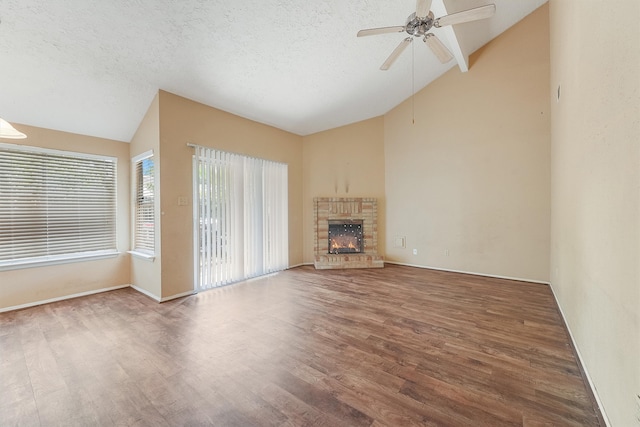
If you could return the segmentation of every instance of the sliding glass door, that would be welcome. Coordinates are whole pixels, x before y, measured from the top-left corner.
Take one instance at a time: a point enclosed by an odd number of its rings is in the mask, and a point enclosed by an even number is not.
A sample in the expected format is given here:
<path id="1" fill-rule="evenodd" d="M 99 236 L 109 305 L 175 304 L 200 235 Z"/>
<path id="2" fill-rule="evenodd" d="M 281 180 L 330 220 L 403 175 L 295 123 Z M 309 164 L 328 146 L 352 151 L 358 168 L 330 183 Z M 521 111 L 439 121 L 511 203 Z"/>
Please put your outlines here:
<path id="1" fill-rule="evenodd" d="M 248 157 L 197 146 L 193 169 L 194 207 L 194 248 L 195 290 L 199 291 L 232 283 L 241 280 L 288 268 L 288 173 L 286 164 Z"/>

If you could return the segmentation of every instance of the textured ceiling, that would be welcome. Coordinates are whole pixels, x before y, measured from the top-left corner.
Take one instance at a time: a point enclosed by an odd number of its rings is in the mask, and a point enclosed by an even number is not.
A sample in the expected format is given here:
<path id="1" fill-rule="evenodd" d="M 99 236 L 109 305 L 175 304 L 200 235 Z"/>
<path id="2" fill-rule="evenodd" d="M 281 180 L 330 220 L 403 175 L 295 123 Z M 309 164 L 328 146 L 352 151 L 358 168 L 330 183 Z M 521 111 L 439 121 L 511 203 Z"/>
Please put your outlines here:
<path id="1" fill-rule="evenodd" d="M 355 37 L 358 29 L 404 24 L 407 16 L 415 10 L 415 0 L 318 0 L 0 0 L 0 117 L 13 122 L 129 142 L 159 88 L 238 115 L 301 135 L 305 135 L 384 114 L 456 64 L 454 60 L 443 66 L 422 43 L 413 43 L 389 71 L 380 71 L 379 66 L 406 34 L 395 33 L 361 38 Z M 434 0 L 432 8 L 436 17 L 493 2 L 498 7 L 495 16 L 490 19 L 433 30 L 452 51 L 459 45 L 463 56 L 470 54 L 541 5 L 547 0 L 443 0 Z M 416 72 L 412 78 L 412 56 Z"/>

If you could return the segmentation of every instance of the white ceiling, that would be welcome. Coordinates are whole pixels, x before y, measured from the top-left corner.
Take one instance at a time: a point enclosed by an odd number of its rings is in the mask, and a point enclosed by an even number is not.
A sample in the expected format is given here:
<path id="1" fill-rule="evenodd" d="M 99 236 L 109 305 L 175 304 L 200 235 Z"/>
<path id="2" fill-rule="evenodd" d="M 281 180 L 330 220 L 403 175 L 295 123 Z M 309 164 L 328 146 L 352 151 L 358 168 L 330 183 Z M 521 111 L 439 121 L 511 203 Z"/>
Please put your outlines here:
<path id="1" fill-rule="evenodd" d="M 12 122 L 129 142 L 159 88 L 250 119 L 301 135 L 309 134 L 384 114 L 417 91 L 456 65 L 456 59 L 443 66 L 423 43 L 412 43 L 389 71 L 380 71 L 379 66 L 406 34 L 398 33 L 356 38 L 358 29 L 405 24 L 406 17 L 415 10 L 415 0 L 78 0 L 0 0 L 0 117 Z M 459 51 L 464 58 L 547 1 L 545 0 L 443 0 L 434 0 L 432 8 L 436 17 L 493 2 L 498 7 L 495 16 L 490 19 L 432 30 L 453 52 Z M 415 75 L 412 79 L 412 55 L 415 59 Z"/>

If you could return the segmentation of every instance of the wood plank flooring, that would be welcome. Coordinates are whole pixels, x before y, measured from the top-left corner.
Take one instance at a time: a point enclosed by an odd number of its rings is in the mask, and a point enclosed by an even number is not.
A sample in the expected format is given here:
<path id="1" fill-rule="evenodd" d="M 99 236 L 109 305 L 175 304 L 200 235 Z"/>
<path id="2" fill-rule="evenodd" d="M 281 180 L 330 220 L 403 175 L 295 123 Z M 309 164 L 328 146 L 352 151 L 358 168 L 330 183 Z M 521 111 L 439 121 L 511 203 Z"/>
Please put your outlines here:
<path id="1" fill-rule="evenodd" d="M 126 289 L 0 314 L 0 425 L 49 426 L 200 426 L 594 426 L 603 425 L 581 373 L 549 287 L 543 285 L 389 265 L 380 270 L 319 270 L 307 266 L 159 305 L 133 289 Z"/>

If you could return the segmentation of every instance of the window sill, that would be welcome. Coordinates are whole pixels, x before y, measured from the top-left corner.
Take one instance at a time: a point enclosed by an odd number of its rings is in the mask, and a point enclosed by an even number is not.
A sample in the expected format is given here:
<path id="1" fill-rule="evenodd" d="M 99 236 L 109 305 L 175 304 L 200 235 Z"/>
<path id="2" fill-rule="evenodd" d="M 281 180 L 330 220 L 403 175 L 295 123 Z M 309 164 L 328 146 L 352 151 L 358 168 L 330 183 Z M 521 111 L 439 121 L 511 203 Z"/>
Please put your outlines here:
<path id="1" fill-rule="evenodd" d="M 133 251 L 128 251 L 128 253 L 137 258 L 149 261 L 154 261 L 155 259 L 155 254 L 151 253 L 141 252 L 142 251 L 131 250 Z"/>
<path id="2" fill-rule="evenodd" d="M 87 253 L 34 258 L 27 260 L 8 261 L 0 262 L 0 271 L 31 268 L 71 263 L 97 260 L 117 257 L 121 252 L 115 251 L 103 251 Z"/>

